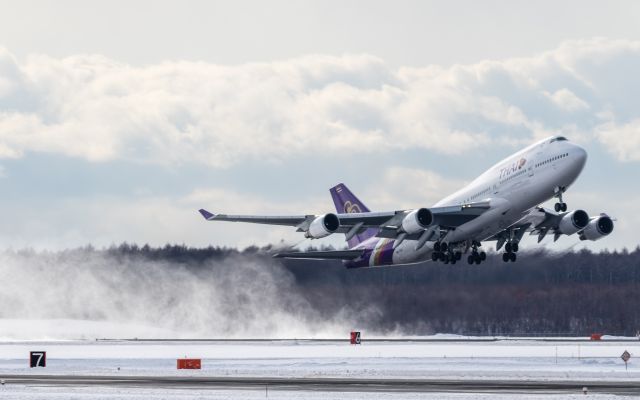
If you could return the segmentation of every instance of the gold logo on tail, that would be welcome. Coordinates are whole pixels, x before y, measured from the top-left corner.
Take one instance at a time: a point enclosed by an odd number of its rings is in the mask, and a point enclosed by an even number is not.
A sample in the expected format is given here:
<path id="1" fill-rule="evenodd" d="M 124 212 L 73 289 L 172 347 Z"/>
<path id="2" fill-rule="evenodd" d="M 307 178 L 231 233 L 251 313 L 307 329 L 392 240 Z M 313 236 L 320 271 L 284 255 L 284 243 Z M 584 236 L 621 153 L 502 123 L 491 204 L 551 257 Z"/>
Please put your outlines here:
<path id="1" fill-rule="evenodd" d="M 347 213 L 360 213 L 362 212 L 358 204 L 353 204 L 352 202 L 348 201 L 344 203 L 344 212 Z"/>

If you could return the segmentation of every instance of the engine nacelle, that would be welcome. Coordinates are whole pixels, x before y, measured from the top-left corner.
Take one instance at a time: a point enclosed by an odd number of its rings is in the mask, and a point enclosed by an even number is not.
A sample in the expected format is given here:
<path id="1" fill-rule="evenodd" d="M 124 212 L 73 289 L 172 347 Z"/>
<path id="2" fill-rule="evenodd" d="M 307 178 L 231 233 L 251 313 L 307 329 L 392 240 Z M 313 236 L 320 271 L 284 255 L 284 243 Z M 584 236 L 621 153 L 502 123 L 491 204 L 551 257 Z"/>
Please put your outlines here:
<path id="1" fill-rule="evenodd" d="M 314 239 L 321 238 L 328 236 L 337 231 L 340 225 L 339 219 L 336 214 L 329 213 L 322 216 L 319 216 L 312 221 L 308 229 L 305 234 L 306 237 Z"/>
<path id="2" fill-rule="evenodd" d="M 402 222 L 402 228 L 406 233 L 412 234 L 420 232 L 428 228 L 433 222 L 433 216 L 430 210 L 426 208 L 421 208 L 412 211 L 406 215 Z"/>
<path id="3" fill-rule="evenodd" d="M 602 216 L 592 218 L 586 228 L 579 233 L 580 240 L 588 240 L 595 241 L 607 236 L 613 231 L 614 227 L 613 220 L 609 216 L 605 215 L 600 215 Z"/>
<path id="4" fill-rule="evenodd" d="M 571 235 L 580 231 L 587 227 L 590 221 L 588 214 L 582 210 L 575 210 L 564 215 L 560 221 L 558 225 L 558 231 L 563 234 L 567 235 Z"/>

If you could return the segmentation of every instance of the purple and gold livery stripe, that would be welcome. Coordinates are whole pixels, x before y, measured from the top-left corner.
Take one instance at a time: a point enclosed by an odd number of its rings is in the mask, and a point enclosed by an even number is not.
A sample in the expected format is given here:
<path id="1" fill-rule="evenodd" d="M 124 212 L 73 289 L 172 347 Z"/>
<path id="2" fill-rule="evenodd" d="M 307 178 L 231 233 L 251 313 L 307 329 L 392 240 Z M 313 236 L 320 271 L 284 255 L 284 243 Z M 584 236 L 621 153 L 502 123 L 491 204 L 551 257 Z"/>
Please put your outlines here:
<path id="1" fill-rule="evenodd" d="M 394 240 L 388 239 L 381 239 L 375 248 L 372 255 L 371 254 L 370 266 L 388 265 L 393 263 L 393 244 Z"/>
<path id="2" fill-rule="evenodd" d="M 367 247 L 363 248 L 364 252 L 362 256 L 354 260 L 346 261 L 344 263 L 347 268 L 356 268 L 369 267 L 393 264 L 393 253 L 394 251 L 393 246 L 394 240 L 388 239 L 380 239 L 368 243 Z"/>

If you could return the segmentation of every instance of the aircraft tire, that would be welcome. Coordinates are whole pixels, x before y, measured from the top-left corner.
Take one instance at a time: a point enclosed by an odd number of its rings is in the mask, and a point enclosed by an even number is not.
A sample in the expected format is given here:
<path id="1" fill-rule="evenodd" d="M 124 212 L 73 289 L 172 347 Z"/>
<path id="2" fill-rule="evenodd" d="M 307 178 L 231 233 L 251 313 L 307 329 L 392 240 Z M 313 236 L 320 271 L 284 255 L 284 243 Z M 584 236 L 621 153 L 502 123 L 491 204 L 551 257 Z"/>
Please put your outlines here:
<path id="1" fill-rule="evenodd" d="M 510 258 L 509 254 L 513 254 L 511 253 L 503 253 L 502 257 L 503 261 L 503 262 L 507 262 L 511 259 Z"/>
<path id="2" fill-rule="evenodd" d="M 483 262 L 484 261 L 486 260 L 486 256 L 487 257 L 485 252 L 480 252 L 480 258 Z"/>
<path id="3" fill-rule="evenodd" d="M 474 263 L 474 259 L 473 255 L 469 255 L 467 259 L 468 263 L 469 265 L 470 263 L 470 265 Z"/>
<path id="4" fill-rule="evenodd" d="M 516 254 L 514 253 L 510 253 L 510 260 L 511 262 L 515 262 L 517 258 Z"/>
<path id="5" fill-rule="evenodd" d="M 507 253 L 511 253 L 512 251 L 512 246 L 511 242 L 507 242 L 505 246 L 505 250 Z"/>

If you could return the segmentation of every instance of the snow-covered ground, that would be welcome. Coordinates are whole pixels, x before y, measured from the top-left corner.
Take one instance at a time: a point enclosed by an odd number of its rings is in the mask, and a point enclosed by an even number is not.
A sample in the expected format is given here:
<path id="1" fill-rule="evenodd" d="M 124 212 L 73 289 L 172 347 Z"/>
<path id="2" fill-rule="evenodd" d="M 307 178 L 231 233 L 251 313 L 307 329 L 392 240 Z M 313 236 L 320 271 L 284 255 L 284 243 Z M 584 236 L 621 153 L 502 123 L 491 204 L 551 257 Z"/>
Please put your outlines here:
<path id="1" fill-rule="evenodd" d="M 83 341 L 21 342 L 0 342 L 0 374 L 46 373 L 51 374 L 123 374 L 130 375 L 263 376 L 312 377 L 320 376 L 343 377 L 430 377 L 494 379 L 571 379 L 622 380 L 640 378 L 640 363 L 636 363 L 634 356 L 640 354 L 640 342 L 543 342 L 530 340 L 485 342 L 365 342 L 361 345 L 342 343 L 311 341 L 225 342 L 170 342 L 102 341 L 89 340 Z M 29 351 L 47 351 L 47 369 L 29 369 L 27 363 Z M 203 358 L 203 369 L 194 371 L 176 370 L 176 358 Z M 620 355 L 626 350 L 633 355 L 626 370 Z"/>
<path id="2" fill-rule="evenodd" d="M 489 393 L 419 393 L 395 392 L 387 393 L 353 392 L 340 393 L 334 392 L 302 391 L 270 390 L 261 389 L 251 390 L 225 390 L 213 389 L 207 390 L 165 389 L 127 388 L 65 387 L 37 387 L 15 386 L 13 387 L 0 387 L 0 398 L 28 400 L 88 400 L 103 399 L 123 400 L 127 399 L 180 400 L 208 399 L 213 400 L 241 399 L 246 400 L 270 399 L 275 400 L 292 400 L 296 399 L 315 400 L 337 399 L 344 400 L 454 400 L 483 399 L 509 400 L 515 398 L 524 400 L 545 399 L 543 400 L 588 399 L 606 400 L 631 398 L 626 396 L 620 397 L 609 394 L 590 394 L 586 397 L 582 394 L 555 394 L 551 393 L 539 394 Z"/>
<path id="3" fill-rule="evenodd" d="M 563 393 L 559 394 L 548 393 L 542 394 L 488 393 L 423 393 L 393 392 L 389 393 L 353 392 L 340 393 L 334 392 L 274 390 L 257 389 L 253 390 L 231 390 L 207 389 L 203 390 L 167 389 L 126 388 L 66 387 L 35 387 L 17 386 L 17 387 L 0 387 L 0 398 L 28 400 L 88 400 L 103 399 L 123 400 L 127 399 L 180 400 L 208 399 L 213 400 L 241 399 L 246 400 L 270 399 L 275 400 L 292 400 L 296 399 L 315 400 L 337 399 L 342 400 L 450 400 L 486 399 L 507 400 L 516 398 L 526 400 L 542 399 L 546 400 L 585 399 L 607 400 L 629 398 L 628 396 L 620 397 L 609 394 L 591 393 L 587 397 L 580 393 L 572 394 Z"/>
<path id="4" fill-rule="evenodd" d="M 578 342 L 571 340 L 552 342 L 525 340 L 466 342 L 462 341 L 422 342 L 365 342 L 361 345 L 351 345 L 346 342 L 299 341 L 183 342 L 102 341 L 91 340 L 75 341 L 0 341 L 0 376 L 37 374 L 68 375 L 177 376 L 298 377 L 411 378 L 571 381 L 637 381 L 640 377 L 640 363 L 635 362 L 635 355 L 640 356 L 640 344 L 637 340 L 627 341 Z M 7 385 L 0 389 L 11 398 L 94 398 L 166 398 L 170 399 L 193 398 L 266 398 L 262 390 L 250 390 L 176 389 L 73 387 L 55 387 Z M 268 398 L 342 398 L 346 399 L 375 398 L 460 398 L 457 394 L 441 395 L 424 394 L 362 393 L 328 394 L 324 397 L 316 392 L 301 392 L 273 391 Z M 203 358 L 202 370 L 176 370 L 176 359 L 185 357 Z M 47 351 L 47 368 L 32 368 L 28 367 L 28 351 Z M 627 370 L 620 356 L 626 349 L 632 356 Z M 490 395 L 476 395 L 480 398 L 510 398 L 514 396 Z"/>

